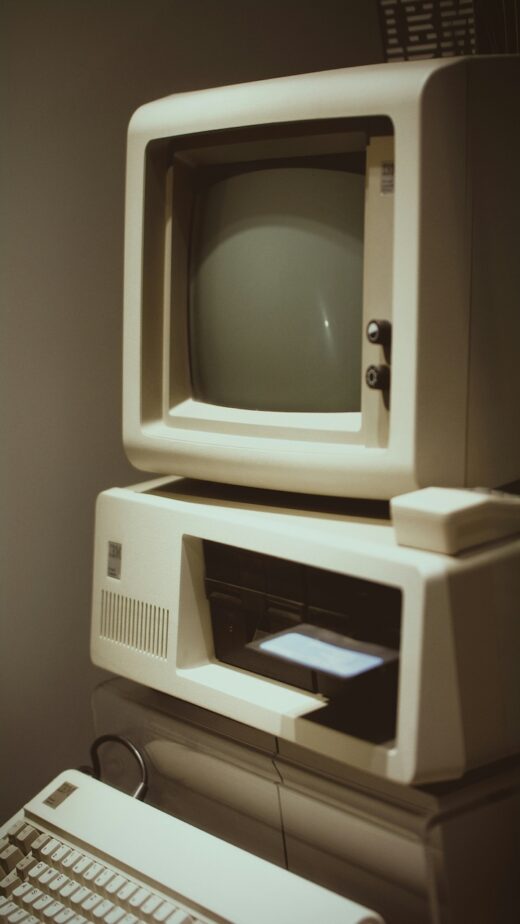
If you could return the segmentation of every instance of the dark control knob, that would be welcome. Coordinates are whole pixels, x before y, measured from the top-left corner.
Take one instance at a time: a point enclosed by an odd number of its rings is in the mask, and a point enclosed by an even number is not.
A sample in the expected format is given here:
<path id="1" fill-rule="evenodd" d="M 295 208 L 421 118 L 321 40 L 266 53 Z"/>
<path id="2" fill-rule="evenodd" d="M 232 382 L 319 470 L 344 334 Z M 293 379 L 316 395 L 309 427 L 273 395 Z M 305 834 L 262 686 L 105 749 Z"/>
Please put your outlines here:
<path id="1" fill-rule="evenodd" d="M 388 390 L 390 385 L 390 368 L 386 365 L 371 365 L 367 368 L 365 377 L 367 385 L 372 389 L 379 390 Z"/>
<path id="2" fill-rule="evenodd" d="M 367 339 L 374 344 L 379 344 L 383 346 L 389 346 L 391 341 L 391 323 L 387 320 L 381 320 L 373 319 L 368 322 L 366 330 Z"/>

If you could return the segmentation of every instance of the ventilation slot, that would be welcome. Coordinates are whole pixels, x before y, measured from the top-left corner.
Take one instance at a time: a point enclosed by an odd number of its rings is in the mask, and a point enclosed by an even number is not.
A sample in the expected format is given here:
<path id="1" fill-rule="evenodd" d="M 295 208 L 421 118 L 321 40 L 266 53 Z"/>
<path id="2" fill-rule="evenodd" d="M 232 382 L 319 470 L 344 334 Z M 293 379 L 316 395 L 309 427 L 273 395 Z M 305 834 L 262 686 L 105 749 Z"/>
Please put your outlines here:
<path id="1" fill-rule="evenodd" d="M 167 659 L 169 610 L 116 593 L 101 590 L 101 619 L 100 636 L 141 652 L 163 659 Z"/>

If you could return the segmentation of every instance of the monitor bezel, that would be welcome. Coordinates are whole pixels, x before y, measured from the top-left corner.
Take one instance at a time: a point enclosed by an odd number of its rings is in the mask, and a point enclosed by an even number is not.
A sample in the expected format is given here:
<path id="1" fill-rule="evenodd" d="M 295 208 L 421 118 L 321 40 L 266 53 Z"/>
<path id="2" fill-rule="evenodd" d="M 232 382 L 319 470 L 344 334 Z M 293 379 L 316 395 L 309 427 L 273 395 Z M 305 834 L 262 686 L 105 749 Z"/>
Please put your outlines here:
<path id="1" fill-rule="evenodd" d="M 465 216 L 463 188 L 465 135 L 457 110 L 457 98 L 463 107 L 464 62 L 430 61 L 367 67 L 286 78 L 174 96 L 145 106 L 135 114 L 129 128 L 125 273 L 124 443 L 131 461 L 144 469 L 262 487 L 384 498 L 431 481 L 430 470 L 442 470 L 435 482 L 464 483 L 464 417 L 468 315 L 465 275 L 456 266 L 451 242 L 461 240 Z M 267 126 L 323 120 L 373 118 L 388 118 L 394 126 L 397 181 L 394 199 L 395 215 L 388 315 L 393 324 L 391 408 L 385 408 L 382 394 L 363 389 L 361 418 L 343 414 L 328 422 L 276 420 L 276 413 L 255 425 L 229 410 L 203 404 L 202 410 L 185 390 L 170 400 L 170 376 L 163 371 L 169 360 L 169 337 L 162 305 L 169 297 L 163 259 L 150 260 L 150 233 L 146 234 L 147 213 L 166 210 L 172 143 L 178 138 L 189 152 L 191 136 L 252 126 L 261 134 Z M 438 215 L 445 209 L 451 220 L 444 240 L 433 234 L 425 221 L 424 202 L 433 198 Z M 433 240 L 437 259 L 445 259 L 449 272 L 428 292 L 432 262 L 423 255 Z M 441 375 L 446 322 L 451 329 L 452 345 L 463 361 Z M 450 81 L 454 101 L 446 108 L 442 76 L 448 70 L 459 70 Z M 363 368 L 382 359 L 381 347 L 364 346 Z M 425 143 L 444 149 L 441 164 L 421 156 Z M 446 183 L 441 174 L 448 163 L 460 178 L 460 195 L 453 196 L 453 176 Z M 449 302 L 455 297 L 461 306 L 455 327 L 449 317 Z M 186 350 L 179 358 L 180 381 L 188 375 Z M 438 381 L 440 396 L 427 393 L 432 381 Z M 448 440 L 442 450 L 437 441 L 443 427 Z M 160 370 L 152 363 L 161 349 Z M 445 420 L 448 407 L 454 412 L 451 421 Z M 157 306 L 150 310 L 150 291 Z M 177 250 L 181 264 L 188 257 Z"/>

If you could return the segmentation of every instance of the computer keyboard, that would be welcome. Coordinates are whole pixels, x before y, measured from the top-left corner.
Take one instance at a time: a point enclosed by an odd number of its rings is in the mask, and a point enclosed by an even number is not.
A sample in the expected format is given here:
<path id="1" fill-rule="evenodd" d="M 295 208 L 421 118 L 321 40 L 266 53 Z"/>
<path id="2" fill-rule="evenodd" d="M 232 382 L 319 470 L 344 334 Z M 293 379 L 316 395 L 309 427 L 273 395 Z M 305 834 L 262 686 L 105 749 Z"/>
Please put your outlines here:
<path id="1" fill-rule="evenodd" d="M 39 924 L 209 924 L 215 922 L 258 924 L 384 924 L 378 914 L 143 803 L 75 770 L 62 773 L 8 822 L 0 827 L 0 924 Z"/>

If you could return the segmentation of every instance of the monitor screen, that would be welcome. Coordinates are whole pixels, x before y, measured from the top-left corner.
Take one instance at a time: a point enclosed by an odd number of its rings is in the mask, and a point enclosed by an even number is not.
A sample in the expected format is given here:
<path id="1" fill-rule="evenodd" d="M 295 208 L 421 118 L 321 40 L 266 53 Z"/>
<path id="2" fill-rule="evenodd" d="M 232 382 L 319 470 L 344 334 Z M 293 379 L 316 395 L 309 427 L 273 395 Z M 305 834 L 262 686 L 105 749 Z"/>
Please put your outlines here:
<path id="1" fill-rule="evenodd" d="M 365 196 L 364 175 L 343 170 L 298 165 L 248 170 L 218 180 L 203 188 L 197 196 L 191 242 L 189 305 L 189 348 L 193 398 L 210 404 L 251 410 L 325 413 L 360 411 L 361 387 L 363 241 Z"/>

